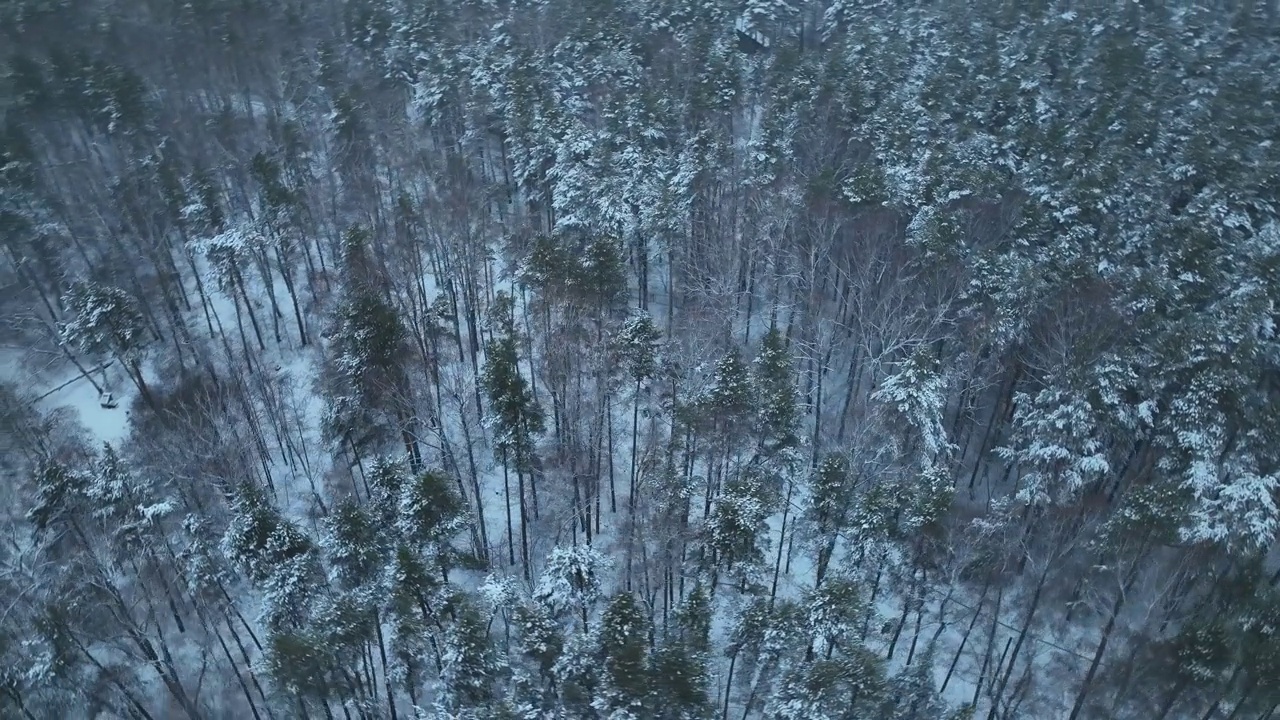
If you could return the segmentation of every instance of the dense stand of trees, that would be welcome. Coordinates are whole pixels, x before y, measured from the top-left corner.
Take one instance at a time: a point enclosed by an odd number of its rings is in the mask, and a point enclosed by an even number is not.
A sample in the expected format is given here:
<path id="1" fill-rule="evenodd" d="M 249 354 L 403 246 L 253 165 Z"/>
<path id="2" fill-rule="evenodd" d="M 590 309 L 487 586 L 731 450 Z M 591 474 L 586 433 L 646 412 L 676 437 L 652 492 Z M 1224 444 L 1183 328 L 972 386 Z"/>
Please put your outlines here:
<path id="1" fill-rule="evenodd" d="M 1056 718 L 1280 718 L 1280 573 L 1273 555 L 1280 516 L 1280 342 L 1280 8 L 1265 0 L 1186 2 L 751 0 L 371 0 L 138 2 L 11 0 L 0 7 L 0 293 L 5 374 L 0 389 L 0 716 L 27 718 L 762 718 L 934 720 Z M 67 379 L 98 389 L 113 427 L 85 427 L 48 397 Z"/>

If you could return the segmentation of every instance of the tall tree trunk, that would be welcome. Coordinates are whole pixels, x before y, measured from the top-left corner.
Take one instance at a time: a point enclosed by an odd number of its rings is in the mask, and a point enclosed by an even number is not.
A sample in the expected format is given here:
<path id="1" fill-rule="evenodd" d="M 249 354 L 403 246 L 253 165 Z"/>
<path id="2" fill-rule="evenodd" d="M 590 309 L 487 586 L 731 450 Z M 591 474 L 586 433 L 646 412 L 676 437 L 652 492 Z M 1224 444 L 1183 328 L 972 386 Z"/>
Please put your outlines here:
<path id="1" fill-rule="evenodd" d="M 243 279 L 242 275 L 237 267 L 232 267 L 232 277 L 235 288 L 239 291 L 249 317 L 256 338 L 259 344 L 260 350 L 265 350 L 265 343 L 250 299 L 247 293 L 247 289 Z"/>
<path id="2" fill-rule="evenodd" d="M 788 476 L 786 498 L 783 508 L 777 554 L 773 571 L 770 593 L 770 604 L 771 608 L 776 596 L 781 568 L 788 520 L 794 486 L 792 480 Z"/>
<path id="3" fill-rule="evenodd" d="M 506 510 L 506 517 L 509 557 L 509 565 L 514 566 L 516 562 L 514 548 L 514 530 L 510 497 L 509 474 L 506 459 L 506 451 L 503 449 L 503 467 L 504 495 Z"/>
<path id="4" fill-rule="evenodd" d="M 1110 614 L 1102 632 L 1101 638 L 1067 720 L 1077 720 L 1083 708 L 1097 671 L 1105 654 L 1111 635 L 1114 630 L 1118 616 L 1124 605 L 1129 587 L 1136 572 L 1137 559 L 1135 559 L 1133 568 L 1119 590 L 1111 608 Z"/>
<path id="5" fill-rule="evenodd" d="M 949 666 L 943 681 L 939 689 L 939 693 L 945 692 L 963 652 L 968 640 L 980 617 L 986 596 L 991 584 L 989 577 L 983 588 L 972 618 Z"/>
<path id="6" fill-rule="evenodd" d="M 638 420 L 640 400 L 641 381 L 637 378 L 633 406 L 633 420 L 629 485 L 628 501 L 629 505 L 629 513 L 633 523 L 635 516 L 635 502 L 637 477 L 638 431 Z"/>
<path id="7" fill-rule="evenodd" d="M 525 499 L 525 481 L 523 472 L 518 467 L 516 472 L 518 484 L 519 502 L 521 551 L 524 575 L 527 582 L 531 582 L 531 572 L 527 532 L 528 518 L 527 505 Z"/>
<path id="8" fill-rule="evenodd" d="M 278 267 L 285 284 L 287 292 L 290 298 L 299 332 L 300 344 L 304 347 L 308 345 L 308 338 L 304 321 L 293 276 L 293 270 L 286 262 L 281 251 L 278 247 L 275 254 Z"/>
<path id="9" fill-rule="evenodd" d="M 1045 559 L 1045 567 L 1038 580 L 1028 609 L 1008 663 L 1007 668 L 994 695 L 992 708 L 988 715 L 987 720 L 995 720 L 997 708 L 1010 679 L 1021 649 L 1024 645 L 1040 602 L 1050 569 L 1053 565 L 1051 557 Z"/>

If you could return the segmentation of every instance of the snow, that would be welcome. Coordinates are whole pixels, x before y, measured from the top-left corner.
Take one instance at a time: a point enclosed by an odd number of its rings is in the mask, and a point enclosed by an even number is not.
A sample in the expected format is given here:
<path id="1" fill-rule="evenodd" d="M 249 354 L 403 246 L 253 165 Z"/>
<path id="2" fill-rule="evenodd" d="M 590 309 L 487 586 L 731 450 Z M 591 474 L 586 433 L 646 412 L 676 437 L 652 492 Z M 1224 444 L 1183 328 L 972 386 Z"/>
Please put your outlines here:
<path id="1" fill-rule="evenodd" d="M 0 350 L 0 379 L 14 383 L 19 389 L 35 396 L 35 407 L 46 413 L 61 409 L 67 409 L 76 415 L 80 423 L 96 441 L 118 444 L 129 434 L 128 408 L 132 399 L 133 389 L 128 380 L 113 367 L 94 373 L 94 379 L 112 394 L 118 406 L 112 409 L 103 407 L 103 398 L 93 386 L 80 372 L 57 356 L 51 358 L 43 351 L 32 348 L 7 347 Z M 36 366 L 36 360 L 45 360 L 42 366 Z"/>
<path id="2" fill-rule="evenodd" d="M 74 410 L 81 423 L 98 442 L 119 445 L 130 433 L 129 408 L 134 393 L 125 378 L 117 377 L 109 387 L 118 405 L 114 409 L 103 407 L 102 398 L 89 382 L 73 369 L 69 376 L 65 374 L 49 385 L 62 388 L 53 391 L 36 404 L 40 409 L 47 412 L 56 408 L 65 407 Z"/>

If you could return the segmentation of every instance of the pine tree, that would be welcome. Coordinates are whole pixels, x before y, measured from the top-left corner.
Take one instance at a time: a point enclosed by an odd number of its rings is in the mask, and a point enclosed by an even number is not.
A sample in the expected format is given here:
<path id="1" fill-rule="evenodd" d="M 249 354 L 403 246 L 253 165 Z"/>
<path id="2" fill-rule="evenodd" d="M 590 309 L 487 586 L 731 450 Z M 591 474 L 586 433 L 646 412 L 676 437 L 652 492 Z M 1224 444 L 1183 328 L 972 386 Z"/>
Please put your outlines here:
<path id="1" fill-rule="evenodd" d="M 885 706 L 880 711 L 880 717 L 895 720 L 952 720 L 956 714 L 940 697 L 934 683 L 933 674 L 934 649 L 930 646 L 917 660 L 914 664 L 901 672 L 890 681 L 890 690 L 891 696 Z"/>
<path id="2" fill-rule="evenodd" d="M 847 527 L 854 503 L 848 459 L 844 455 L 832 454 L 825 457 L 814 471 L 808 493 L 805 520 L 813 527 L 816 550 L 815 585 L 821 585 L 827 573 L 842 530 Z"/>
<path id="3" fill-rule="evenodd" d="M 63 300 L 67 315 L 61 327 L 63 338 L 89 356 L 101 359 L 110 358 L 120 363 L 147 403 L 154 405 L 154 399 L 142 373 L 142 367 L 150 343 L 145 320 L 134 299 L 121 289 L 90 282 L 79 282 L 72 285 Z"/>
<path id="4" fill-rule="evenodd" d="M 459 563 L 458 552 L 451 543 L 461 530 L 466 527 L 468 519 L 464 502 L 456 490 L 456 486 L 441 471 L 427 470 L 415 474 L 404 484 L 399 493 L 397 529 L 401 537 L 431 561 L 447 579 L 449 569 Z"/>
<path id="5" fill-rule="evenodd" d="M 305 628 L 311 600 L 319 591 L 324 582 L 314 543 L 292 522 L 281 516 L 260 487 L 247 482 L 236 488 L 231 507 L 232 515 L 221 543 L 222 551 L 230 561 L 241 569 L 263 594 L 262 621 L 269 630 Z"/>
<path id="6" fill-rule="evenodd" d="M 377 591 L 376 583 L 390 555 L 390 538 L 385 527 L 360 504 L 350 498 L 337 504 L 325 522 L 324 532 L 320 543 L 326 555 L 331 576 L 338 588 L 344 591 Z"/>
<path id="7" fill-rule="evenodd" d="M 646 709 L 652 717 L 664 720 L 694 720 L 711 717 L 714 712 L 708 695 L 709 681 L 708 664 L 711 645 L 710 631 L 711 621 L 710 597 L 699 583 L 693 589 L 675 613 L 675 632 L 667 637 L 651 655 L 649 672 L 652 679 L 652 694 L 645 704 Z"/>
<path id="8" fill-rule="evenodd" d="M 836 658 L 818 660 L 794 667 L 780 679 L 779 687 L 767 706 L 772 717 L 789 720 L 812 718 L 816 720 L 833 720 L 851 718 L 855 720 L 871 720 L 882 717 L 880 704 L 885 688 L 883 661 L 864 648 L 859 646 Z"/>
<path id="9" fill-rule="evenodd" d="M 592 706 L 605 717 L 617 720 L 646 716 L 644 708 L 650 692 L 650 682 L 647 665 L 648 635 L 649 630 L 646 618 L 632 595 L 624 592 L 614 596 L 602 616 L 597 633 L 597 656 L 602 664 L 601 685 Z"/>
<path id="10" fill-rule="evenodd" d="M 761 451 L 770 456 L 795 447 L 800 442 L 797 434 L 799 421 L 796 392 L 791 356 L 786 344 L 786 340 L 779 328 L 774 324 L 765 335 L 759 355 L 756 360 L 755 378 Z"/>
<path id="11" fill-rule="evenodd" d="M 614 354 L 629 378 L 634 381 L 630 475 L 628 497 L 633 515 L 637 486 L 638 466 L 637 459 L 639 443 L 639 419 L 641 408 L 641 394 L 644 382 L 653 378 L 658 370 L 658 354 L 662 335 L 647 312 L 642 311 L 628 318 L 616 332 L 613 340 Z"/>
<path id="12" fill-rule="evenodd" d="M 550 609 L 539 603 L 520 603 L 515 606 L 511 622 L 516 630 L 516 637 L 510 657 L 514 672 L 513 682 L 516 692 L 522 694 L 532 705 L 549 710 L 556 706 L 552 691 L 556 684 L 555 669 L 564 652 L 565 640 L 563 628 L 555 620 Z M 529 671 L 521 671 L 517 658 L 529 664 Z"/>
<path id="13" fill-rule="evenodd" d="M 388 645 L 391 678 L 404 687 L 414 705 L 418 705 L 418 689 L 426 685 L 431 673 L 439 669 L 442 662 L 440 647 L 444 627 L 442 611 L 449 590 L 442 578 L 425 563 L 421 555 L 408 545 L 401 543 L 395 547 L 392 558 L 386 567 L 383 581 L 387 589 L 386 623 L 393 629 Z"/>
<path id="14" fill-rule="evenodd" d="M 533 597 L 556 615 L 569 611 L 582 616 L 584 624 L 589 611 L 602 592 L 602 574 L 608 564 L 604 556 L 590 545 L 576 545 L 568 547 L 556 546 L 549 555 L 542 573 L 533 591 Z"/>
<path id="15" fill-rule="evenodd" d="M 929 347 L 923 344 L 899 366 L 896 373 L 885 379 L 873 394 L 873 399 L 883 403 L 891 415 L 891 437 L 899 444 L 898 448 L 903 457 L 912 459 L 919 467 L 927 467 L 937 461 L 939 454 L 949 450 L 950 445 L 947 439 L 942 417 L 947 402 L 945 379 L 937 372 L 935 359 Z"/>
<path id="16" fill-rule="evenodd" d="M 572 633 L 566 639 L 563 649 L 553 667 L 553 675 L 558 697 L 558 711 L 570 717 L 592 717 L 598 715 L 600 709 L 595 706 L 604 682 L 604 670 L 599 658 L 599 644 L 590 633 Z"/>
<path id="17" fill-rule="evenodd" d="M 521 553 L 526 579 L 531 578 L 527 539 L 529 519 L 524 490 L 526 476 L 530 476 L 535 463 L 534 439 L 544 430 L 542 410 L 520 372 L 514 316 L 514 300 L 506 293 L 498 292 L 490 314 L 492 337 L 487 346 L 482 381 L 490 403 L 486 424 L 494 433 L 494 449 L 505 471 L 513 468 L 517 474 L 520 512 Z M 508 488 L 508 543 L 511 563 L 515 563 Z M 533 514 L 537 514 L 537 484 L 532 486 Z"/>
<path id="18" fill-rule="evenodd" d="M 732 574 L 744 590 L 763 580 L 762 573 L 768 541 L 765 522 L 777 501 L 775 489 L 767 487 L 759 470 L 749 467 L 745 472 L 731 480 L 718 498 L 706 523 L 707 545 L 716 568 L 724 568 Z"/>
<path id="19" fill-rule="evenodd" d="M 478 611 L 466 597 L 456 593 L 447 605 L 453 619 L 442 638 L 441 659 L 442 667 L 440 673 L 441 683 L 440 704 L 449 711 L 480 710 L 489 706 L 495 699 L 497 675 L 499 668 L 493 655 L 485 624 Z"/>
<path id="20" fill-rule="evenodd" d="M 335 677 L 335 669 L 339 664 L 325 638 L 305 633 L 281 631 L 268 634 L 263 661 L 265 672 L 279 688 L 292 695 L 302 707 L 310 703 L 318 703 L 327 710 L 342 681 Z"/>
<path id="21" fill-rule="evenodd" d="M 730 443 L 740 440 L 748 428 L 754 406 L 751 382 L 747 365 L 743 362 L 740 351 L 735 346 L 723 355 L 714 368 L 709 387 L 697 400 L 697 409 L 715 434 L 721 438 L 723 442 Z"/>
<path id="22" fill-rule="evenodd" d="M 346 243 L 348 275 L 330 334 L 336 383 L 326 419 L 326 429 L 335 440 L 358 455 L 364 448 L 377 445 L 398 432 L 415 467 L 421 462 L 412 424 L 406 416 L 412 403 L 404 365 L 406 354 L 406 332 L 397 312 L 379 292 L 377 279 L 364 250 L 362 230 L 354 229 L 348 232 Z"/>
<path id="23" fill-rule="evenodd" d="M 868 611 L 865 597 L 858 584 L 850 578 L 840 575 L 832 577 L 810 593 L 806 599 L 806 626 L 812 639 L 807 653 L 811 656 L 819 656 L 828 659 L 837 651 L 845 652 L 859 644 L 858 631 Z"/>
<path id="24" fill-rule="evenodd" d="M 587 242 L 582 254 L 575 284 L 589 305 L 595 309 L 600 322 L 599 328 L 603 330 L 603 321 L 613 314 L 627 289 L 627 279 L 625 273 L 625 261 L 617 239 L 598 233 Z"/>

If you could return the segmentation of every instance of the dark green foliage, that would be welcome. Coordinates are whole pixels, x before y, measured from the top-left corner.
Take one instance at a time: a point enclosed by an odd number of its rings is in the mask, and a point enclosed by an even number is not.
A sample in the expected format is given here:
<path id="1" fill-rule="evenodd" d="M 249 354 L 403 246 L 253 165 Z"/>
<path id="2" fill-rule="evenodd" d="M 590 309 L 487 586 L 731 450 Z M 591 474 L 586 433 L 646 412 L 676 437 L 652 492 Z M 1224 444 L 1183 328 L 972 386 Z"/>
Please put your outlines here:
<path id="1" fill-rule="evenodd" d="M 490 314 L 493 339 L 488 343 L 482 380 L 490 403 L 490 414 L 486 420 L 495 434 L 494 447 L 507 461 L 514 462 L 517 469 L 525 471 L 533 456 L 534 438 L 544 430 L 543 413 L 520 370 L 514 316 L 514 299 L 499 291 Z"/>
<path id="2" fill-rule="evenodd" d="M 236 491 L 232 505 L 232 517 L 222 540 L 222 552 L 261 590 L 263 597 L 262 619 L 267 628 L 276 631 L 287 629 L 297 630 L 304 627 L 312 599 L 324 585 L 318 554 L 313 541 L 293 523 L 281 515 L 259 486 L 244 482 Z"/>
<path id="3" fill-rule="evenodd" d="M 658 370 L 658 356 L 659 346 L 662 336 L 652 319 L 647 313 L 641 313 L 628 318 L 616 332 L 612 340 L 613 350 L 621 367 L 631 379 L 638 383 L 653 377 Z"/>
<path id="4" fill-rule="evenodd" d="M 645 705 L 656 718 L 675 720 L 691 720 L 710 717 L 712 710 L 709 692 L 708 663 L 710 659 L 710 626 L 712 617 L 709 596 L 699 583 L 693 589 L 676 613 L 674 630 L 651 655 L 649 671 L 652 679 L 652 695 Z"/>
<path id="5" fill-rule="evenodd" d="M 445 544 L 460 528 L 465 519 L 466 509 L 457 491 L 456 484 L 441 471 L 427 470 L 413 475 L 400 493 L 399 507 L 400 517 L 399 531 L 406 540 L 421 545 L 432 543 Z"/>
<path id="6" fill-rule="evenodd" d="M 365 587 L 379 578 L 389 553 L 387 528 L 359 504 L 351 500 L 346 500 L 336 505 L 326 523 L 327 527 L 325 547 L 331 571 L 340 588 L 346 590 Z"/>
<path id="7" fill-rule="evenodd" d="M 649 630 L 646 619 L 634 597 L 629 593 L 620 593 L 613 597 L 600 620 L 597 655 L 601 663 L 601 688 L 594 705 L 597 710 L 609 716 L 614 713 L 623 713 L 621 717 L 636 716 L 649 698 L 650 680 L 647 658 Z"/>
<path id="8" fill-rule="evenodd" d="M 767 484 L 764 476 L 757 470 L 748 470 L 727 485 L 716 502 L 706 526 L 708 548 L 713 552 L 717 564 L 744 578 L 752 574 L 752 570 L 763 565 L 768 539 L 765 533 L 765 522 L 778 500 L 776 490 Z"/>
<path id="9" fill-rule="evenodd" d="M 78 512 L 82 494 L 87 482 L 84 477 L 64 464 L 45 458 L 38 467 L 33 480 L 36 500 L 26 514 L 28 520 L 39 533 L 68 519 Z"/>
<path id="10" fill-rule="evenodd" d="M 490 642 L 483 622 L 477 611 L 465 598 L 457 597 L 448 605 L 453 621 L 443 639 L 441 680 L 443 700 L 446 706 L 452 710 L 485 708 L 494 700 L 494 676 L 497 669 L 493 660 Z"/>
<path id="11" fill-rule="evenodd" d="M 121 289 L 90 282 L 79 282 L 72 285 L 63 301 L 67 311 L 67 317 L 62 326 L 63 337 L 83 352 L 94 357 L 114 357 L 126 363 L 134 364 L 139 363 L 149 341 L 144 318 L 134 299 Z"/>
<path id="12" fill-rule="evenodd" d="M 845 654 L 833 659 L 818 659 L 795 668 L 781 679 L 781 686 L 773 700 L 773 717 L 790 720 L 813 718 L 817 720 L 835 720 L 839 718 L 871 719 L 881 717 L 880 701 L 886 691 L 883 664 L 880 658 L 865 650 L 858 649 L 850 654 Z"/>
<path id="13" fill-rule="evenodd" d="M 533 241 L 522 271 L 522 277 L 533 286 L 553 297 L 562 297 L 608 316 L 616 309 L 627 286 L 626 270 L 620 244 L 615 238 L 599 234 L 592 234 L 585 237 L 572 234 L 565 236 L 539 235 Z"/>
<path id="14" fill-rule="evenodd" d="M 250 173 L 259 185 L 265 209 L 272 221 L 277 223 L 288 221 L 290 214 L 295 211 L 299 199 L 296 192 L 288 187 L 281 167 L 278 162 L 262 153 L 257 153 L 251 160 Z"/>
<path id="15" fill-rule="evenodd" d="M 765 335 L 755 368 L 756 393 L 760 427 L 759 431 L 763 450 L 770 455 L 798 445 L 799 411 L 792 362 L 785 338 L 775 324 Z"/>
<path id="16" fill-rule="evenodd" d="M 756 405 L 749 369 L 737 347 L 731 347 L 716 363 L 712 371 L 708 386 L 698 395 L 689 409 L 693 420 L 700 427 L 704 427 L 724 442 L 731 443 L 740 442 L 753 424 L 753 415 Z"/>

